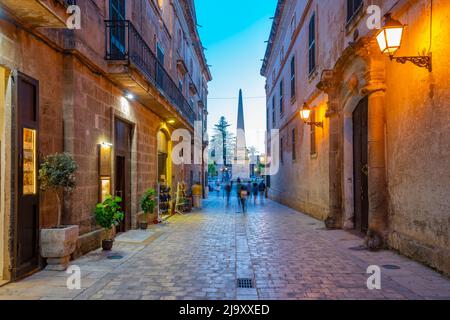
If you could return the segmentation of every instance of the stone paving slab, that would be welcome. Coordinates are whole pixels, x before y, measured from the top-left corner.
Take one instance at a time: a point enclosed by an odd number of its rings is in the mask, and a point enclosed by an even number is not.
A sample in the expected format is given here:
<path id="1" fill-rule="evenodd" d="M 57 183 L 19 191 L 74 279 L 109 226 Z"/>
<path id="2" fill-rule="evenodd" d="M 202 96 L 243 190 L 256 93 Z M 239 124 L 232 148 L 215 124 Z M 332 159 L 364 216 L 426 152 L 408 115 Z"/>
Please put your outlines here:
<path id="1" fill-rule="evenodd" d="M 140 243 L 142 243 L 146 241 L 152 236 L 156 233 L 155 232 L 150 230 L 131 230 L 129 231 L 121 234 L 116 237 L 115 242 Z"/>
<path id="2" fill-rule="evenodd" d="M 122 236 L 128 241 L 116 241 L 112 252 L 106 253 L 98 249 L 71 263 L 81 268 L 81 290 L 69 290 L 66 285 L 69 274 L 63 272 L 41 271 L 21 281 L 0 287 L 0 299 L 59 299 L 96 300 L 115 299 L 176 300 L 223 299 L 232 300 L 283 299 L 290 300 L 343 299 L 450 299 L 450 280 L 427 267 L 390 251 L 371 252 L 364 250 L 355 251 L 350 249 L 362 245 L 362 239 L 357 235 L 341 230 L 326 231 L 322 222 L 271 201 L 266 201 L 264 205 L 249 204 L 248 214 L 238 213 L 237 200 L 227 207 L 221 198 L 213 196 L 204 202 L 204 209 L 182 216 L 174 216 L 163 223 L 149 228 L 147 238 L 135 231 Z M 371 265 L 379 265 L 382 271 L 381 290 L 368 290 L 366 268 Z M 247 289 L 237 288 L 238 277 L 254 279 L 255 288 Z M 381 267 L 388 264 L 398 265 L 401 269 L 391 270 Z M 121 255 L 122 259 L 114 260 L 108 259 L 108 255 Z"/>

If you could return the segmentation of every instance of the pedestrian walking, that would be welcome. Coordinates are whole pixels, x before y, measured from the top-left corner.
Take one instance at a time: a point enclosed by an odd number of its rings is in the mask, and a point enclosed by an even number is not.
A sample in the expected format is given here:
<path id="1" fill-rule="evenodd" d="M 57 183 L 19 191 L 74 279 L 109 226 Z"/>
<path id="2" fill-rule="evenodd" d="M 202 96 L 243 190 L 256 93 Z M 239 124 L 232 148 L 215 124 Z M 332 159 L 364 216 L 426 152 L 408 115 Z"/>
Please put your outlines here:
<path id="1" fill-rule="evenodd" d="M 226 188 L 225 186 L 226 198 L 226 204 L 228 207 L 230 203 L 230 199 L 231 189 L 232 188 L 230 183 L 227 183 Z"/>
<path id="2" fill-rule="evenodd" d="M 238 206 L 240 209 L 241 205 L 241 190 L 242 186 L 240 178 L 238 178 L 237 181 L 236 189 L 237 193 Z"/>
<path id="3" fill-rule="evenodd" d="M 247 198 L 249 193 L 247 189 L 247 186 L 243 185 L 241 187 L 240 196 L 241 206 L 244 214 L 247 210 Z"/>
<path id="4" fill-rule="evenodd" d="M 251 192 L 252 188 L 252 184 L 250 180 L 249 182 L 248 180 L 246 188 L 248 197 L 250 202 L 251 202 L 251 198 L 252 194 Z"/>
<path id="5" fill-rule="evenodd" d="M 259 185 L 258 187 L 261 200 L 261 204 L 262 203 L 265 201 L 266 191 L 266 186 L 264 180 L 262 180 Z"/>
<path id="6" fill-rule="evenodd" d="M 252 185 L 252 189 L 251 190 L 253 198 L 254 203 L 255 205 L 257 204 L 257 200 L 259 189 L 258 183 L 255 180 Z"/>

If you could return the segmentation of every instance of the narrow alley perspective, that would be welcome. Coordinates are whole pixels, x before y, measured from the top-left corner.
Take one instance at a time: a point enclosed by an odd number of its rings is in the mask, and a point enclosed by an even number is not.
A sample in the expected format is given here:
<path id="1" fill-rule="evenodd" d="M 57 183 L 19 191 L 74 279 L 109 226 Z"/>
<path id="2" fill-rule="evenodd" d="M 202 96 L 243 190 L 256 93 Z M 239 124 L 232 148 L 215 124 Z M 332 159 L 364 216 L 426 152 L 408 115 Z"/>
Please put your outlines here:
<path id="1" fill-rule="evenodd" d="M 70 290 L 67 286 L 68 273 L 63 272 L 42 271 L 22 281 L 0 288 L 0 299 L 164 299 L 168 300 L 225 299 L 255 300 L 288 299 L 450 299 L 450 281 L 432 270 L 390 251 L 370 252 L 360 248 L 361 238 L 341 230 L 326 231 L 321 222 L 269 200 L 255 205 L 250 202 L 246 214 L 239 208 L 236 197 L 231 197 L 229 207 L 221 194 L 211 196 L 202 210 L 171 218 L 165 223 L 151 228 L 145 241 L 132 243 L 137 239 L 118 240 L 112 252 L 104 253 L 99 249 L 74 262 L 81 270 L 81 290 Z M 368 267 L 375 264 L 381 267 L 381 290 L 368 290 L 366 282 L 370 275 L 366 273 Z M 236 283 L 237 278 L 252 279 L 255 288 L 237 288 Z"/>
<path id="2" fill-rule="evenodd" d="M 88 305 L 103 313 L 101 318 L 123 318 L 118 313 L 137 310 L 153 318 L 161 311 L 163 320 L 238 318 L 289 319 L 281 313 L 307 314 L 310 307 L 318 318 L 324 313 L 351 314 L 358 305 L 380 320 L 389 305 L 417 316 L 415 309 L 440 311 L 433 304 L 448 308 L 450 301 L 450 31 L 450 0 L 0 0 L 0 310 L 30 311 L 44 315 L 83 312 Z"/>

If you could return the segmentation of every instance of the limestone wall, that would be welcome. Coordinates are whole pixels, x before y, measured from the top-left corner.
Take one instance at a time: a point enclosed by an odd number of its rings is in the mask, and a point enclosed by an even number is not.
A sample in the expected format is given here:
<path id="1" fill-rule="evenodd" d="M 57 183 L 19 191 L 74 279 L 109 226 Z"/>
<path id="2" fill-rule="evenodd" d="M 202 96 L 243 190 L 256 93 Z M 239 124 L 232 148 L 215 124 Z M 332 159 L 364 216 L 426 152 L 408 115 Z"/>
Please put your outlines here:
<path id="1" fill-rule="evenodd" d="M 447 21 L 450 10 L 450 2 L 443 0 L 435 0 L 433 10 L 433 33 L 431 47 L 433 58 L 433 72 L 429 73 L 426 69 L 421 69 L 411 64 L 401 64 L 386 62 L 386 106 L 387 162 L 389 201 L 390 245 L 404 253 L 450 274 L 450 116 L 450 88 L 448 80 L 448 69 L 450 65 L 448 36 L 450 29 Z M 427 0 L 419 2 L 399 16 L 402 22 L 408 24 L 404 45 L 398 55 L 414 55 L 430 48 L 429 29 L 429 9 Z"/>
<path id="2" fill-rule="evenodd" d="M 271 179 L 271 195 L 274 199 L 319 218 L 325 218 L 334 203 L 339 203 L 341 226 L 352 227 L 351 221 L 353 213 L 353 187 L 351 126 L 349 122 L 353 106 L 374 87 L 364 89 L 371 80 L 384 94 L 384 129 L 386 190 L 370 189 L 376 192 L 370 195 L 374 199 L 385 193 L 388 245 L 404 254 L 414 258 L 450 275 L 450 179 L 450 164 L 448 160 L 450 147 L 450 117 L 448 73 L 450 62 L 447 52 L 449 48 L 448 37 L 449 29 L 446 20 L 450 11 L 450 2 L 443 0 L 433 0 L 432 21 L 430 23 L 430 1 L 421 0 L 405 1 L 365 1 L 363 9 L 354 19 L 347 23 L 345 1 L 286 1 L 287 9 L 281 19 L 279 31 L 274 39 L 272 53 L 267 63 L 267 103 L 270 128 L 272 127 L 272 96 L 276 95 L 277 106 L 275 128 L 280 128 L 284 141 L 291 141 L 289 134 L 292 127 L 299 124 L 300 156 L 296 163 L 290 160 L 290 147 L 286 146 L 285 162 L 279 174 Z M 392 8 L 393 16 L 406 25 L 402 46 L 396 56 L 414 56 L 431 50 L 433 57 L 433 73 L 409 63 L 400 64 L 382 56 L 371 48 L 354 46 L 359 42 L 371 40 L 377 30 L 368 30 L 366 10 L 369 4 L 380 5 L 383 14 Z M 317 130 L 318 153 L 315 158 L 308 155 L 308 127 L 304 127 L 294 113 L 298 111 L 304 101 L 317 108 L 319 114 L 330 107 L 339 112 L 328 118 L 324 117 L 324 130 Z M 278 80 L 284 78 L 287 95 L 289 91 L 290 59 L 293 55 L 297 56 L 297 99 L 285 108 L 287 114 L 280 120 L 278 114 Z M 317 70 L 310 76 L 307 71 L 308 23 L 313 12 L 317 15 L 316 49 L 317 53 Z M 336 92 L 332 100 L 327 93 L 323 99 L 316 88 L 323 70 L 333 70 Z M 335 121 L 338 137 L 331 141 L 330 122 Z M 292 37 L 290 25 L 295 11 L 297 30 Z M 329 183 L 334 173 L 340 177 L 337 185 Z M 336 158 L 331 158 L 330 148 L 337 150 Z M 333 166 L 332 159 L 339 163 Z"/>

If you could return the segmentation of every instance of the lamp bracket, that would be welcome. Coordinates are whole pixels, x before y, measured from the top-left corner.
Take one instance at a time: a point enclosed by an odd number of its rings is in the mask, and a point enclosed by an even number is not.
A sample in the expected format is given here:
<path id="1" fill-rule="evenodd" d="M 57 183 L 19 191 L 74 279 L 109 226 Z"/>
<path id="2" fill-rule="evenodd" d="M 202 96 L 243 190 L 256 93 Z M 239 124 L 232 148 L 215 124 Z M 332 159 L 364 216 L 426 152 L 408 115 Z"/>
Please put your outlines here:
<path id="1" fill-rule="evenodd" d="M 432 72 L 432 58 L 431 53 L 428 55 L 413 56 L 397 57 L 393 57 L 392 55 L 391 60 L 397 61 L 396 62 L 404 64 L 409 61 L 419 67 L 426 68 L 431 72 Z"/>
<path id="2" fill-rule="evenodd" d="M 323 122 L 307 122 L 305 123 L 311 126 L 315 126 L 323 129 Z"/>

